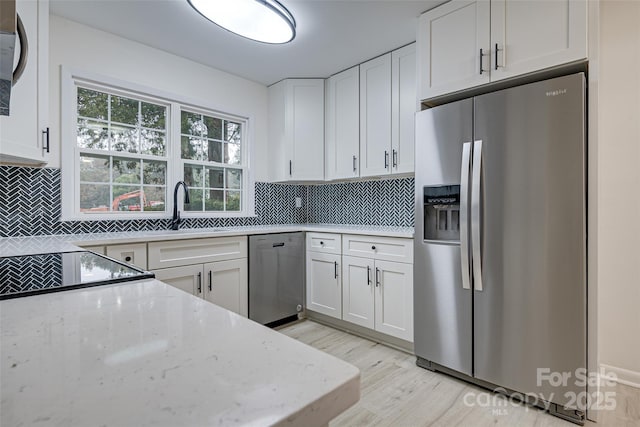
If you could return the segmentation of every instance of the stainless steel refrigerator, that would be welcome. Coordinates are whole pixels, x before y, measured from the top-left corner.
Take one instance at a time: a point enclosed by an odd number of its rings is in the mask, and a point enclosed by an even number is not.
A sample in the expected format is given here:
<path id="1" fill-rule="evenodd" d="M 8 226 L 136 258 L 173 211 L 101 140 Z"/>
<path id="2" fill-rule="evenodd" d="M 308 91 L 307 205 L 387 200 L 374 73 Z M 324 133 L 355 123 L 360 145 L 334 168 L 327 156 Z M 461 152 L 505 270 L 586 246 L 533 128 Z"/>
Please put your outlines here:
<path id="1" fill-rule="evenodd" d="M 414 310 L 415 316 L 415 350 L 420 366 L 453 374 L 487 387 L 513 393 L 534 393 L 538 399 L 527 399 L 536 405 L 550 404 L 550 412 L 578 423 L 583 422 L 586 387 L 580 380 L 580 369 L 586 369 L 586 229 L 585 76 L 580 73 L 490 93 L 422 111 L 416 117 Z M 572 375 L 562 384 L 549 380 L 548 372 Z"/>

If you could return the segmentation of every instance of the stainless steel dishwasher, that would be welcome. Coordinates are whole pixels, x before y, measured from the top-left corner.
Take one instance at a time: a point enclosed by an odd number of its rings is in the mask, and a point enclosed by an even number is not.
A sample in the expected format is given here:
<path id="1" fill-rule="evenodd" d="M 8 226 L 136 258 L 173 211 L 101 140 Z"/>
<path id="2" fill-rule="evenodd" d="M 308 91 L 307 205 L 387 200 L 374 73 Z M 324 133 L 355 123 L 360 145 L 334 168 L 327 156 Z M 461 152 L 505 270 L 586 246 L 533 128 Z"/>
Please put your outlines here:
<path id="1" fill-rule="evenodd" d="M 286 233 L 249 236 L 249 318 L 257 322 L 270 326 L 275 326 L 295 320 L 303 307 L 304 289 L 305 240 L 303 231 L 293 233 Z"/>

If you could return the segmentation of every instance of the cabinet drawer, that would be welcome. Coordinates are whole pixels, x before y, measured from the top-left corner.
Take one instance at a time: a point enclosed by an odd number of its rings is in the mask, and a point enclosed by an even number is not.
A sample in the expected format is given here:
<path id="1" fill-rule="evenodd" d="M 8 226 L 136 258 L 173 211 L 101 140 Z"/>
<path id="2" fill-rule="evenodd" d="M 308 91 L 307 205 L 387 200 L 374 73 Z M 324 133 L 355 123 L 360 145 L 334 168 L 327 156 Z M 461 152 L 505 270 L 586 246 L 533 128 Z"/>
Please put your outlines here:
<path id="1" fill-rule="evenodd" d="M 147 271 L 147 250 L 146 243 L 138 243 L 136 244 L 132 244 L 112 245 L 106 247 L 106 255 L 110 257 L 138 267 Z"/>
<path id="2" fill-rule="evenodd" d="M 156 242 L 149 243 L 149 269 L 165 268 L 202 263 L 243 258 L 247 258 L 247 236 L 239 237 L 227 237 Z"/>
<path id="3" fill-rule="evenodd" d="M 377 237 L 354 235 L 343 235 L 343 244 L 342 253 L 345 255 L 406 263 L 413 263 L 413 241 L 410 239 L 399 238 Z"/>
<path id="4" fill-rule="evenodd" d="M 326 253 L 341 254 L 341 234 L 325 233 L 320 233 L 310 232 L 306 234 L 307 251 L 321 252 Z"/>

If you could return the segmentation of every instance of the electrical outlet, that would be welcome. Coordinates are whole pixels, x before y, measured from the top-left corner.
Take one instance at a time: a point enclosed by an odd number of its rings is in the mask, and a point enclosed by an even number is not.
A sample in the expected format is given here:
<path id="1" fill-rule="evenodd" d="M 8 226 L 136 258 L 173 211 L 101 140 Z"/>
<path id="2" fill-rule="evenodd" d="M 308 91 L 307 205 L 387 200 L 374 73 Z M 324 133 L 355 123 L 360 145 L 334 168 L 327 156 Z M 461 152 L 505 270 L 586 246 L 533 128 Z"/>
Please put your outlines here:
<path id="1" fill-rule="evenodd" d="M 302 201 L 301 197 L 296 197 L 295 200 L 295 204 L 296 208 L 301 208 L 302 206 Z"/>

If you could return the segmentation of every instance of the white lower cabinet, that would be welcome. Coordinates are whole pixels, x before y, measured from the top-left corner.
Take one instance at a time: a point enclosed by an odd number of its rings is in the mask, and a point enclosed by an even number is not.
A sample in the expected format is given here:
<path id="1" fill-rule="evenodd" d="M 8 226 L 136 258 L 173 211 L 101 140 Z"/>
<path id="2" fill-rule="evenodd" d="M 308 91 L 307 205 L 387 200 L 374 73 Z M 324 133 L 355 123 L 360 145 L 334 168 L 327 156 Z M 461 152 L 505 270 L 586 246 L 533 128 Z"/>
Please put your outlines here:
<path id="1" fill-rule="evenodd" d="M 155 275 L 156 279 L 189 293 L 198 296 L 203 296 L 203 265 L 199 264 L 200 265 L 193 265 L 178 267 L 167 268 L 153 271 Z"/>
<path id="2" fill-rule="evenodd" d="M 306 304 L 308 309 L 339 319 L 342 318 L 342 298 L 340 274 L 340 268 L 341 256 L 337 254 L 314 252 L 307 252 L 306 292 Z"/>
<path id="3" fill-rule="evenodd" d="M 124 262 L 135 266 L 145 270 L 147 269 L 147 243 L 136 243 L 134 244 L 123 244 L 106 246 L 106 254 L 107 256 Z"/>
<path id="4" fill-rule="evenodd" d="M 204 299 L 210 302 L 247 317 L 248 313 L 248 271 L 247 258 L 209 263 L 204 265 L 204 269 L 206 280 L 206 284 L 204 287 Z"/>
<path id="5" fill-rule="evenodd" d="M 412 265 L 394 262 L 347 256 L 343 256 L 343 320 L 387 334 L 408 341 L 413 341 L 413 273 Z"/>
<path id="6" fill-rule="evenodd" d="M 375 260 L 376 287 L 375 300 L 375 330 L 390 335 L 413 342 L 413 265 L 387 261 Z"/>

